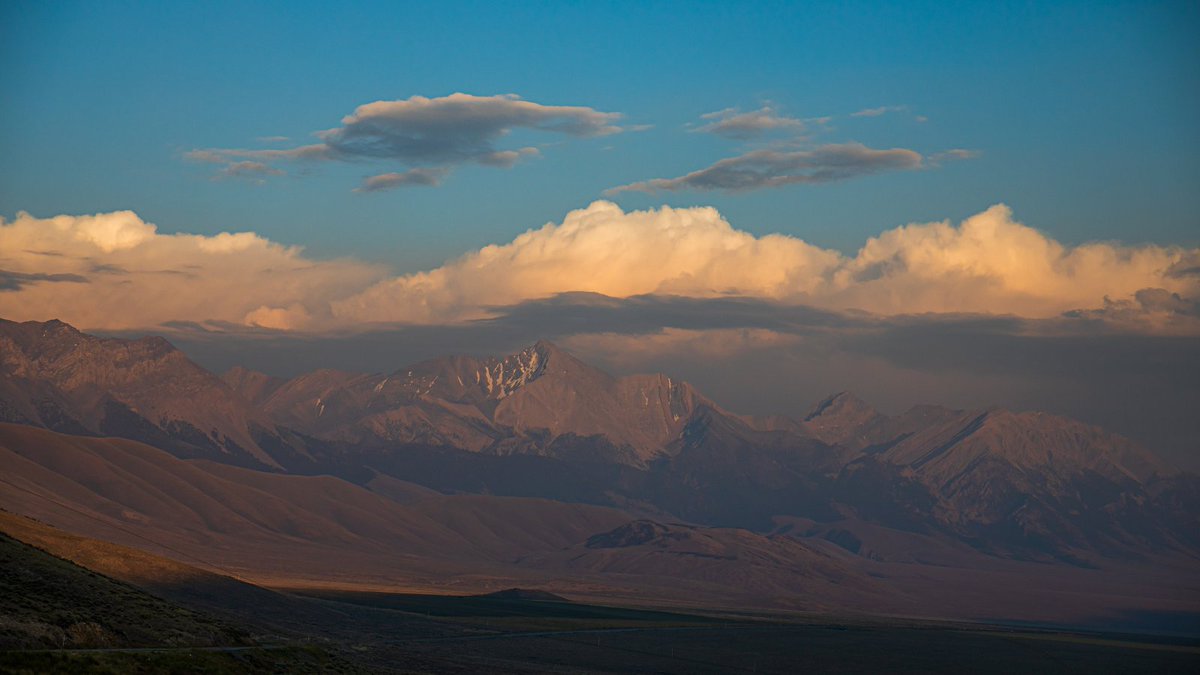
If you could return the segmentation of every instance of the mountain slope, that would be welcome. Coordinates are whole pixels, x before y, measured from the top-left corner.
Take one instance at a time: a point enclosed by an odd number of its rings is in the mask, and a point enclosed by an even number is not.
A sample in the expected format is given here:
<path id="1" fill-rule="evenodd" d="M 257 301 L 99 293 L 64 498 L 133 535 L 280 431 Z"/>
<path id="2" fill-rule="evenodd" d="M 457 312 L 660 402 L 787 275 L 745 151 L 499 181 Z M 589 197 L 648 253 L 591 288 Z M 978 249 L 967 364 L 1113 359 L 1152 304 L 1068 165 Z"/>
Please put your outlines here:
<path id="1" fill-rule="evenodd" d="M 645 549 L 605 554 L 607 568 L 578 557 L 634 519 L 615 509 L 542 500 L 478 495 L 410 495 L 406 506 L 336 478 L 296 476 L 252 470 L 200 460 L 183 460 L 133 441 L 68 436 L 26 426 L 0 424 L 0 462 L 9 469 L 0 484 L 0 506 L 71 531 L 80 531 L 221 571 L 232 570 L 253 579 L 275 583 L 376 584 L 436 589 L 450 583 L 467 590 L 548 578 L 595 593 L 614 586 L 628 593 L 678 599 L 699 591 L 712 598 L 762 600 L 786 591 L 788 605 L 825 606 L 838 595 L 837 581 L 851 583 L 847 597 L 858 597 L 873 585 L 864 575 L 795 540 L 693 526 L 648 524 L 686 535 L 665 537 L 676 563 L 670 575 Z M 165 565 L 149 581 L 169 586 L 190 568 Z M 112 561 L 102 551 L 100 557 L 109 568 L 135 578 L 141 571 L 128 569 L 129 561 Z M 746 578 L 747 586 L 728 585 L 727 578 Z M 80 557 L 97 556 L 85 550 Z"/>
<path id="2" fill-rule="evenodd" d="M 272 429 L 273 425 L 268 418 L 248 405 L 220 379 L 195 364 L 161 337 L 148 337 L 137 340 L 103 339 L 85 334 L 59 321 L 17 323 L 0 320 L 0 420 L 31 424 L 70 433 L 120 436 L 142 440 L 184 456 L 208 456 L 239 463 L 279 466 L 254 438 L 253 429 Z"/>
<path id="3" fill-rule="evenodd" d="M 249 635 L 241 628 L 189 610 L 31 546 L 8 533 L 9 528 L 0 523 L 0 623 L 0 649 L 40 649 L 166 646 L 176 647 L 249 644 Z"/>
<path id="4" fill-rule="evenodd" d="M 379 495 L 347 490 L 370 484 L 414 507 L 422 488 L 609 505 L 640 515 L 769 531 L 776 516 L 866 523 L 935 537 L 950 536 L 993 555 L 1086 563 L 1093 555 L 1129 557 L 1156 551 L 1200 551 L 1200 478 L 1175 471 L 1139 445 L 1098 428 L 1052 415 L 917 406 L 891 417 L 844 391 L 821 402 L 801 419 L 744 417 L 728 413 L 687 385 L 664 375 L 610 376 L 544 341 L 505 357 L 454 356 L 428 360 L 382 376 L 321 369 L 286 381 L 240 368 L 216 379 L 160 339 L 100 340 L 56 322 L 19 324 L 0 322 L 0 412 L 4 418 L 79 434 L 104 434 L 141 440 L 179 456 L 328 476 L 308 479 L 312 494 L 338 494 L 347 499 L 339 511 L 329 503 L 263 501 L 276 531 L 283 517 L 309 522 L 326 545 L 382 536 L 409 537 L 426 526 L 414 510 L 389 523 L 374 515 Z M 196 477 L 199 487 L 178 484 L 179 496 L 230 487 L 212 480 L 240 480 L 214 465 Z M 205 504 L 212 521 L 253 533 L 255 519 Z M 195 532 L 211 526 L 192 503 L 179 512 Z M 446 544 L 465 535 L 434 528 L 428 532 L 442 550 L 470 551 Z M 73 469 L 65 455 L 40 468 L 60 478 Z M 267 478 L 255 477 L 255 490 L 292 489 L 298 482 L 266 487 Z M 139 486 L 130 492 L 151 503 L 163 496 Z M 309 536 L 303 526 L 295 523 L 296 536 Z M 105 478 L 117 486 L 129 477 Z"/>
<path id="5" fill-rule="evenodd" d="M 640 375 L 616 378 L 584 363 L 544 340 L 518 353 L 498 358 L 446 357 L 415 364 L 387 375 L 365 375 L 321 370 L 289 380 L 263 395 L 262 376 L 249 377 L 242 371 L 226 376 L 241 393 L 260 401 L 264 411 L 279 422 L 313 436 L 334 441 L 381 446 L 391 443 L 422 443 L 504 454 L 515 452 L 548 452 L 552 442 L 565 435 L 603 438 L 610 459 L 638 464 L 652 458 L 678 437 L 698 406 L 716 407 L 686 384 L 662 375 Z"/>
<path id="6" fill-rule="evenodd" d="M 0 461 L 7 469 L 0 487 L 0 506 L 71 530 L 94 532 L 105 538 L 177 556 L 183 551 L 201 561 L 284 570 L 309 566 L 309 571 L 354 567 L 365 573 L 396 573 L 403 569 L 424 575 L 435 569 L 483 568 L 510 559 L 515 553 L 563 547 L 631 519 L 615 509 L 516 498 L 437 495 L 405 506 L 356 485 L 328 476 L 290 476 L 195 460 L 183 460 L 134 441 L 68 436 L 26 426 L 0 424 Z M 309 561 L 296 560 L 298 550 L 304 550 Z"/>
<path id="7" fill-rule="evenodd" d="M 1149 548 L 1195 548 L 1200 520 L 1182 518 L 1155 494 L 1195 482 L 1128 439 L 1070 419 L 1039 413 L 1018 413 L 998 410 L 964 413 L 901 438 L 879 456 L 882 460 L 905 468 L 938 498 L 937 519 L 966 535 L 984 539 L 1002 548 L 1011 543 L 1039 543 L 1046 550 L 1068 555 L 1074 549 L 1116 553 Z"/>

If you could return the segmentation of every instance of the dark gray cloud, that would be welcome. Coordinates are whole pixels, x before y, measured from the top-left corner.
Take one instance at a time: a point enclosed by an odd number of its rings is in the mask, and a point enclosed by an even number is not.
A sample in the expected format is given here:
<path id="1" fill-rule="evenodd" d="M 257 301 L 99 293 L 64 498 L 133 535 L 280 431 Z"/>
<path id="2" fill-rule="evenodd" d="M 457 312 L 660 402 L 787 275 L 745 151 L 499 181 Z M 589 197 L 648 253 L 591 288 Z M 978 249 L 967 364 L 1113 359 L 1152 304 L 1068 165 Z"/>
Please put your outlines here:
<path id="1" fill-rule="evenodd" d="M 732 108 L 702 115 L 702 119 L 710 121 L 706 124 L 692 131 L 710 133 L 734 139 L 750 139 L 770 132 L 783 131 L 798 133 L 804 131 L 805 125 L 802 120 L 779 115 L 773 108 L 767 106 L 758 110 L 744 113 Z"/>
<path id="2" fill-rule="evenodd" d="M 609 189 L 609 194 L 631 191 L 645 192 L 690 190 L 739 192 L 790 185 L 833 182 L 888 171 L 920 169 L 923 164 L 923 156 L 912 150 L 898 148 L 879 150 L 855 143 L 824 145 L 811 150 L 785 151 L 770 149 L 756 150 L 717 162 L 711 166 L 676 178 L 647 180 Z"/>
<path id="3" fill-rule="evenodd" d="M 18 291 L 30 284 L 41 282 L 87 283 L 88 279 L 83 276 L 75 274 L 66 274 L 24 273 L 0 269 L 0 292 Z"/>
<path id="4" fill-rule="evenodd" d="M 1167 276 L 1173 278 L 1196 277 L 1200 277 L 1200 252 L 1192 252 L 1187 254 L 1167 270 Z"/>
<path id="5" fill-rule="evenodd" d="M 438 167 L 444 170 L 467 163 L 509 168 L 522 158 L 537 153 L 534 148 L 499 148 L 496 143 L 515 130 L 525 129 L 574 137 L 593 137 L 617 133 L 624 130 L 615 124 L 622 115 L 581 106 L 549 106 L 523 100 L 514 95 L 478 96 L 458 93 L 438 98 L 415 96 L 404 100 L 378 101 L 360 106 L 337 127 L 317 133 L 318 143 L 286 149 L 200 149 L 186 153 L 185 157 L 194 161 L 225 164 L 227 169 L 238 164 L 302 160 L 319 161 L 382 161 L 398 163 L 410 167 Z M 433 182 L 419 183 L 414 181 L 408 185 L 437 185 Z"/>
<path id="6" fill-rule="evenodd" d="M 1170 326 L 1186 329 L 1191 333 L 1196 333 L 1197 324 L 1200 320 L 1200 299 L 1188 298 L 1161 288 L 1146 288 L 1137 291 L 1130 299 L 1114 300 L 1105 296 L 1102 308 L 1094 309 L 1076 310 L 1065 313 L 1067 318 L 1088 319 L 1111 323 L 1137 326 L 1156 325 L 1160 329 Z"/>

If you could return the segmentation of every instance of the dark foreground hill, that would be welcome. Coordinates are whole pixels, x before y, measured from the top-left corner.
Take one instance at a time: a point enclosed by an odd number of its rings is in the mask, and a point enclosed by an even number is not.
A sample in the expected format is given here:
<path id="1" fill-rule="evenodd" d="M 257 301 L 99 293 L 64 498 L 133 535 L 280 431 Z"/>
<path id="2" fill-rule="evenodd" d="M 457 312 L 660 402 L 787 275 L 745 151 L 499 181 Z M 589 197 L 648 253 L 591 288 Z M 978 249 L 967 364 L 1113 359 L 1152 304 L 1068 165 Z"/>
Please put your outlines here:
<path id="1" fill-rule="evenodd" d="M 67 533 L 27 519 L 0 513 L 4 590 L 0 597 L 7 618 L 37 607 L 43 617 L 55 612 L 92 617 L 115 635 L 142 635 L 144 647 L 55 648 L 29 651 L 0 648 L 0 670 L 7 672 L 230 672 L 586 672 L 723 673 L 749 669 L 753 672 L 953 672 L 1006 673 L 1053 669 L 1058 672 L 1191 672 L 1200 648 L 1188 641 L 977 625 L 747 612 L 680 613 L 583 604 L 530 588 L 481 596 L 422 595 L 323 589 L 285 595 L 159 557 Z M 178 646 L 179 638 L 237 624 L 228 635 L 238 641 L 256 640 L 259 645 Z M 206 588 L 205 592 L 175 597 L 187 584 Z M 36 586 L 70 590 L 30 597 Z M 66 560 L 17 542 L 32 542 Z M 153 610 L 144 617 L 130 610 Z"/>
<path id="2" fill-rule="evenodd" d="M 141 647 L 160 646 L 188 647 L 234 646 L 251 644 L 249 635 L 244 629 L 180 607 L 143 591 L 47 553 L 4 533 L 0 533 L 0 616 L 0 649 L 36 649 Z"/>

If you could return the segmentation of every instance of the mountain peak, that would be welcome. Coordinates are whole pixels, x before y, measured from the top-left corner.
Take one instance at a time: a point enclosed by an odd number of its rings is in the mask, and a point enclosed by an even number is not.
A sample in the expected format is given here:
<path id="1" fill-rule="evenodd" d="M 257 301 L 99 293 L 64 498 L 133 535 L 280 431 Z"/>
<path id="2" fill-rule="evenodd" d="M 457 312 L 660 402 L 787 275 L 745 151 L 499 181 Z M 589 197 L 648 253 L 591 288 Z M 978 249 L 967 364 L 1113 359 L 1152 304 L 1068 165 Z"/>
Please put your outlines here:
<path id="1" fill-rule="evenodd" d="M 560 355 L 566 355 L 553 344 L 544 340 L 540 340 L 534 345 L 514 354 L 484 363 L 479 375 L 479 383 L 485 390 L 489 398 L 502 399 L 510 395 L 518 389 L 540 377 L 545 371 L 549 362 Z"/>
<path id="2" fill-rule="evenodd" d="M 562 350 L 554 343 L 546 339 L 539 339 L 532 345 L 531 349 L 535 350 L 544 354 L 548 355 L 556 353 L 562 353 Z"/>
<path id="3" fill-rule="evenodd" d="M 819 418 L 830 417 L 847 417 L 864 418 L 875 417 L 880 414 L 870 405 L 849 391 L 843 391 L 825 398 L 814 406 L 804 418 L 804 422 L 810 422 Z"/>

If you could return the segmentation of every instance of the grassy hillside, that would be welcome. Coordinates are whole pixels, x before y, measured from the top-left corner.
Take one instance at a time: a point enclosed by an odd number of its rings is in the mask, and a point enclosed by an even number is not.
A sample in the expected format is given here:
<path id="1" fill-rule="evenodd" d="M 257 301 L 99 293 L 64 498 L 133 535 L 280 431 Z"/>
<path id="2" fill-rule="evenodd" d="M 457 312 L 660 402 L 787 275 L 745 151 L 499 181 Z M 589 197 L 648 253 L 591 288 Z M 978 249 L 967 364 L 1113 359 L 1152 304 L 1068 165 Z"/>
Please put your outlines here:
<path id="1" fill-rule="evenodd" d="M 0 649 L 133 647 L 138 646 L 208 646 L 248 644 L 248 635 L 242 629 L 173 604 L 136 588 L 52 555 L 4 534 L 0 536 Z"/>

